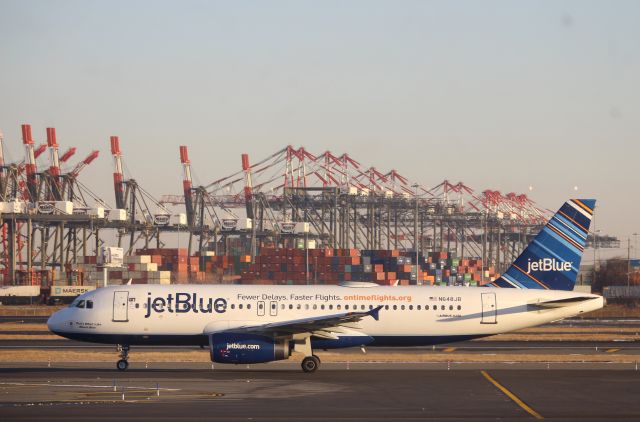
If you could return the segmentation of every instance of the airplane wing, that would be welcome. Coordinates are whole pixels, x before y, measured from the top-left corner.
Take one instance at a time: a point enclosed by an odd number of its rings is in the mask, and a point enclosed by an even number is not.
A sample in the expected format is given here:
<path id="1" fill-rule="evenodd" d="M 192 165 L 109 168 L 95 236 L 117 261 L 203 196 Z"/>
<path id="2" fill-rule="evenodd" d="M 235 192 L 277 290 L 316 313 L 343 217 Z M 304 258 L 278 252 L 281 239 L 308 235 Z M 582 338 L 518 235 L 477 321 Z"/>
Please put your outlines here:
<path id="1" fill-rule="evenodd" d="M 342 329 L 357 328 L 354 324 L 369 316 L 373 317 L 375 320 L 379 320 L 379 311 L 384 306 L 379 306 L 366 312 L 350 312 L 319 316 L 292 320 L 279 321 L 265 324 L 241 326 L 222 331 L 250 333 L 279 337 L 306 333 L 315 336 L 330 339 L 337 339 L 334 333 L 340 333 Z"/>

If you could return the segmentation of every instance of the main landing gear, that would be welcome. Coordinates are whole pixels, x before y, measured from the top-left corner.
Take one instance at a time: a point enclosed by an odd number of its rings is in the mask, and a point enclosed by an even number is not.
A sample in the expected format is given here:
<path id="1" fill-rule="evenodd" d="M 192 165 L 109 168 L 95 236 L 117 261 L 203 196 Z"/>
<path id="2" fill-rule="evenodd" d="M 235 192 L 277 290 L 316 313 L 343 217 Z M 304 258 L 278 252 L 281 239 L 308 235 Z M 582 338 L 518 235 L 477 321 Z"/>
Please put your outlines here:
<path id="1" fill-rule="evenodd" d="M 318 368 L 319 367 L 321 362 L 319 357 L 315 355 L 311 355 L 313 356 L 306 356 L 303 360 L 301 366 L 303 371 L 309 373 L 315 372 Z"/>
<path id="2" fill-rule="evenodd" d="M 128 354 L 130 349 L 129 345 L 117 345 L 117 349 L 120 354 L 121 359 L 117 362 L 116 366 L 119 371 L 125 371 L 128 367 L 129 366 L 128 361 Z"/>
<path id="3" fill-rule="evenodd" d="M 307 373 L 311 373 L 316 371 L 319 367 L 321 362 L 318 356 L 314 355 L 311 345 L 311 341 L 310 336 L 305 336 L 305 337 L 294 339 L 294 350 L 298 352 L 303 353 L 305 357 L 303 359 L 301 365 L 303 371 Z"/>

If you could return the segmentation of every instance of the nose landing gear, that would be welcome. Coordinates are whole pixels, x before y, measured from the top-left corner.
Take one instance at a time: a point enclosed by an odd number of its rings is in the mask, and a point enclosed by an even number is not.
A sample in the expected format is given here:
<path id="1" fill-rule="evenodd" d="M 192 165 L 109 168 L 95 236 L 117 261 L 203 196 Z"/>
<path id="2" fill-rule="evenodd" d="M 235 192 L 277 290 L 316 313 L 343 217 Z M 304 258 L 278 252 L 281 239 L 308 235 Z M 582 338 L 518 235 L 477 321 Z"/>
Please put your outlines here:
<path id="1" fill-rule="evenodd" d="M 129 366 L 128 361 L 128 354 L 130 349 L 129 345 L 117 345 L 117 349 L 120 355 L 119 355 L 121 359 L 117 362 L 116 366 L 119 371 L 125 371 L 128 367 Z"/>

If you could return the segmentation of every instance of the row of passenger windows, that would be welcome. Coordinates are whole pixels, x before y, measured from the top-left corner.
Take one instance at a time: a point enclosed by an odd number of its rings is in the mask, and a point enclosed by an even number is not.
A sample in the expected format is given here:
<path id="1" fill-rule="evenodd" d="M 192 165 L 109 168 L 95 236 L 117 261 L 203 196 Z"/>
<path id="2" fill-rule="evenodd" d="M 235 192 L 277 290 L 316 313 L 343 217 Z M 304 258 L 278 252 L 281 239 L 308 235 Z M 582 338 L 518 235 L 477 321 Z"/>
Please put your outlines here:
<path id="1" fill-rule="evenodd" d="M 299 303 L 295 305 L 291 304 L 287 305 L 283 304 L 280 305 L 280 309 L 283 310 L 287 309 L 292 310 L 295 308 L 297 310 L 308 310 L 312 309 L 329 310 L 351 310 L 355 311 L 359 310 L 363 311 L 368 309 L 370 310 L 374 308 L 374 305 L 345 305 L 343 306 L 339 304 L 334 306 L 333 304 L 326 305 L 324 304 L 319 305 L 301 304 Z M 460 310 L 462 309 L 461 305 L 453 306 L 439 305 L 415 305 L 384 305 L 384 310 L 415 310 L 420 311 L 424 309 L 425 311 L 434 310 L 448 310 L 452 311 L 455 309 Z M 246 309 L 249 310 L 252 308 L 251 304 L 231 304 L 230 309 L 235 310 L 236 308 L 240 310 Z M 92 308 L 94 304 L 90 301 L 87 301 L 87 308 Z M 274 302 L 271 306 L 272 310 L 276 310 L 277 306 Z M 263 309 L 263 304 L 259 303 L 257 308 Z M 139 304 L 136 303 L 135 307 L 139 309 Z M 145 303 L 143 308 L 147 309 L 147 304 Z M 82 306 L 78 303 L 77 307 L 84 307 L 84 305 Z"/>
<path id="2" fill-rule="evenodd" d="M 344 307 L 339 304 L 334 306 L 333 304 L 326 305 L 322 304 L 321 305 L 313 304 L 314 305 L 306 304 L 303 305 L 299 303 L 295 305 L 295 309 L 299 310 L 303 309 L 307 310 L 311 309 L 316 310 L 318 309 L 323 310 L 327 309 L 330 310 L 354 310 L 354 311 L 361 310 L 363 311 L 367 309 L 367 305 L 344 305 Z M 457 305 L 454 309 L 454 305 L 440 305 L 440 309 L 437 305 L 415 305 L 385 305 L 383 309 L 388 310 L 419 310 L 447 310 L 462 309 L 461 305 Z M 285 305 L 281 303 L 280 308 L 282 310 L 288 309 L 293 311 L 294 307 L 294 304 Z M 271 307 L 271 309 L 275 310 L 277 306 L 274 302 Z M 236 305 L 231 303 L 230 308 L 232 309 L 236 309 Z M 239 304 L 237 309 L 243 309 L 243 304 Z M 373 309 L 375 305 L 368 305 L 369 310 Z M 245 308 L 250 309 L 251 305 L 249 303 Z M 259 308 L 261 308 L 262 304 L 258 304 Z"/>

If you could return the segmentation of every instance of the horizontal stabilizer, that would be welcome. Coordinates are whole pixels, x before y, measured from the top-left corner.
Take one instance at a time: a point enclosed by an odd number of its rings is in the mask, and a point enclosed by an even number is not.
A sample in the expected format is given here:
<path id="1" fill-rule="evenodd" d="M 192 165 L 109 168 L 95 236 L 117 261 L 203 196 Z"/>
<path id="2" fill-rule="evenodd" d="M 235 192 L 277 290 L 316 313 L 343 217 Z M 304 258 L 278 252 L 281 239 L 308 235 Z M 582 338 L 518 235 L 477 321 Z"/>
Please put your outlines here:
<path id="1" fill-rule="evenodd" d="M 545 309 L 555 308 L 559 308 L 572 305 L 594 299 L 596 298 L 592 296 L 579 296 L 569 298 L 537 302 L 528 304 L 528 306 Z"/>

